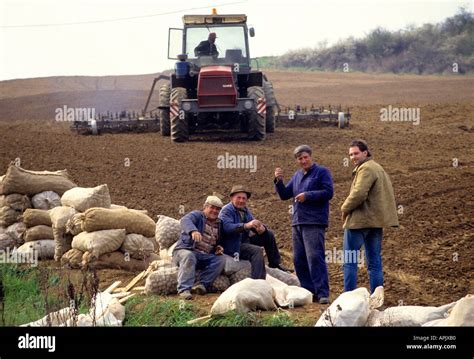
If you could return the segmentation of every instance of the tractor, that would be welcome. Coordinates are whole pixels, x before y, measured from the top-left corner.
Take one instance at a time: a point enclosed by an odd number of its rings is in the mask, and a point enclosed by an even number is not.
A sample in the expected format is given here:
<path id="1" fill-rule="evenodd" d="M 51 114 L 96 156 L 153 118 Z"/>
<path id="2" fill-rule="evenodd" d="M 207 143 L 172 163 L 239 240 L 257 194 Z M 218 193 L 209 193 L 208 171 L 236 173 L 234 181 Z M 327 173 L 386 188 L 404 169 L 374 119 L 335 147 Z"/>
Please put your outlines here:
<path id="1" fill-rule="evenodd" d="M 184 142 L 197 130 L 206 130 L 237 129 L 247 134 L 249 140 L 264 140 L 266 133 L 274 133 L 276 117 L 277 105 L 272 84 L 262 72 L 252 70 L 248 38 L 255 35 L 254 28 L 247 28 L 247 16 L 242 14 L 234 15 L 218 15 L 214 9 L 212 15 L 183 15 L 183 29 L 170 28 L 168 35 L 168 58 L 176 60 L 175 69 L 169 80 L 159 88 L 159 105 L 160 131 L 163 136 L 171 136 L 172 142 Z M 199 46 L 202 43 L 215 51 L 200 51 Z M 210 37 L 217 37 L 215 43 L 206 44 Z M 145 108 L 145 113 L 156 81 L 156 78 Z"/>
<path id="2" fill-rule="evenodd" d="M 247 27 L 247 16 L 242 14 L 220 15 L 214 9 L 211 15 L 183 15 L 183 28 L 170 28 L 168 34 L 168 59 L 177 60 L 172 76 L 162 75 L 154 79 L 144 109 L 140 112 L 122 111 L 116 114 L 108 112 L 86 121 L 80 120 L 74 121 L 71 128 L 75 132 L 95 135 L 107 132 L 123 132 L 160 131 L 162 136 L 171 136 L 172 142 L 186 142 L 195 131 L 217 131 L 236 130 L 245 133 L 248 139 L 260 141 L 265 139 L 265 134 L 274 132 L 277 120 L 312 120 L 337 122 L 340 128 L 348 126 L 351 116 L 350 112 L 342 112 L 341 107 L 328 109 L 311 107 L 311 111 L 301 111 L 300 107 L 281 109 L 275 97 L 273 85 L 261 71 L 252 70 L 249 48 L 249 37 L 255 36 L 255 29 Z M 159 88 L 158 108 L 148 110 L 157 82 L 165 80 Z"/>

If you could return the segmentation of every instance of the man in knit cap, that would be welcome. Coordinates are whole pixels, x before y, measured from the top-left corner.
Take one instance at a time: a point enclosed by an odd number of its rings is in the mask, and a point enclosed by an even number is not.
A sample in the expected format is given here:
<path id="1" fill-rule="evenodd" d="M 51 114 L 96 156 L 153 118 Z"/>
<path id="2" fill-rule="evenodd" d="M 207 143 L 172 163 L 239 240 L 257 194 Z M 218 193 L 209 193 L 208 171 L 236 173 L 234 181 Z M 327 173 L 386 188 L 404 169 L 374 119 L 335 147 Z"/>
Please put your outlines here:
<path id="1" fill-rule="evenodd" d="M 179 296 L 184 299 L 192 299 L 192 294 L 198 294 L 202 295 L 206 294 L 209 288 L 222 271 L 225 265 L 225 261 L 222 255 L 224 249 L 219 244 L 220 240 L 221 226 L 218 216 L 223 204 L 219 197 L 215 196 L 208 196 L 205 202 L 202 210 L 195 210 L 185 215 L 180 221 L 181 227 L 181 234 L 173 253 L 173 261 L 178 265 L 178 286 L 177 288 Z M 202 269 L 200 276 L 200 282 L 194 285 L 196 269 Z"/>

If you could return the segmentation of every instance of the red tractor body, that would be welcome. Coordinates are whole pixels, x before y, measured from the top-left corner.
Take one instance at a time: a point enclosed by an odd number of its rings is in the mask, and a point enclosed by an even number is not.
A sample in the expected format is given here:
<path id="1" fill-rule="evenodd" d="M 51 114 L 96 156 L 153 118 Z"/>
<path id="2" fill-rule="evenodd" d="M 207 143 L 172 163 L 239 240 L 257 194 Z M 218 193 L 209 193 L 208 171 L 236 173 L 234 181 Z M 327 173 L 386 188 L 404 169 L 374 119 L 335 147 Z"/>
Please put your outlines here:
<path id="1" fill-rule="evenodd" d="M 237 93 L 231 67 L 229 66 L 209 66 L 201 69 L 198 80 L 197 93 L 198 105 L 200 108 L 211 107 L 235 107 L 237 103 Z"/>

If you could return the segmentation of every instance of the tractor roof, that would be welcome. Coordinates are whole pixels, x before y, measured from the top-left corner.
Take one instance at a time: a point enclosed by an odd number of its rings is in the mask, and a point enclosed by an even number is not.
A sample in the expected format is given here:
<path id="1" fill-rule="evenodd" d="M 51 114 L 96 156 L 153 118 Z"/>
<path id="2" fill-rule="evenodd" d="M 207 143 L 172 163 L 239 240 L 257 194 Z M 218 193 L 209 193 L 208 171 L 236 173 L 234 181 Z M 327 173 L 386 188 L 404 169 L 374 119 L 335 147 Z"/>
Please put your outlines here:
<path id="1" fill-rule="evenodd" d="M 183 23 L 187 25 L 196 25 L 217 24 L 242 24 L 247 22 L 247 16 L 242 14 L 234 14 L 230 15 L 183 15 Z"/>

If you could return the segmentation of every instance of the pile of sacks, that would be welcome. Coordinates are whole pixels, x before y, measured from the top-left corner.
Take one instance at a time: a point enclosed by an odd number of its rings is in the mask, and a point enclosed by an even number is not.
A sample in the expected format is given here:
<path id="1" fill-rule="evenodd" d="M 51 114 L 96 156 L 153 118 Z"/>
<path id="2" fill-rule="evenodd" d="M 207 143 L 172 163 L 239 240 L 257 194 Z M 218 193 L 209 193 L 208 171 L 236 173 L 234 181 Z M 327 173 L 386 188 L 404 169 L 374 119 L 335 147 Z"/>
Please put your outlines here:
<path id="1" fill-rule="evenodd" d="M 155 222 L 143 211 L 129 209 L 125 207 L 111 204 L 110 195 L 106 184 L 93 188 L 83 188 L 77 187 L 65 192 L 61 199 L 63 206 L 63 212 L 56 224 L 58 234 L 57 247 L 57 258 L 60 258 L 63 265 L 72 268 L 79 268 L 85 266 L 96 269 L 111 268 L 130 270 L 145 270 L 151 262 L 160 258 L 154 252 L 159 249 L 154 237 L 155 231 Z"/>
<path id="2" fill-rule="evenodd" d="M 108 188 L 106 184 L 91 188 L 78 187 L 69 178 L 66 170 L 52 172 L 44 171 L 29 171 L 11 164 L 8 169 L 6 175 L 0 177 L 0 249 L 14 256 L 19 253 L 40 259 L 54 259 L 69 268 L 80 268 L 86 265 L 99 269 L 104 268 L 113 268 L 139 271 L 147 268 L 151 262 L 158 259 L 158 245 L 155 240 L 155 222 L 144 212 L 112 204 Z"/>
<path id="3" fill-rule="evenodd" d="M 38 255 L 38 259 L 53 259 L 55 245 L 52 224 L 48 211 L 61 205 L 60 196 L 68 190 L 76 186 L 69 178 L 66 170 L 52 172 L 46 171 L 29 171 L 11 164 L 5 175 L 0 177 L 0 250 L 6 252 L 26 254 L 34 252 Z"/>
<path id="4" fill-rule="evenodd" d="M 378 287 L 371 296 L 366 288 L 360 288 L 341 294 L 326 310 L 320 317 L 315 326 L 321 327 L 334 326 L 402 326 L 406 327 L 417 326 L 474 326 L 474 296 L 469 294 L 457 301 L 437 307 L 433 306 L 402 306 L 390 307 L 383 310 L 379 310 L 383 303 L 383 287 Z"/>
<path id="5" fill-rule="evenodd" d="M 159 255 L 161 260 L 152 263 L 154 271 L 146 278 L 145 291 L 148 294 L 169 295 L 177 293 L 177 278 L 178 268 L 172 263 L 172 253 L 180 236 L 181 228 L 178 220 L 159 214 L 156 225 L 155 237 L 160 249 Z M 225 255 L 225 266 L 223 271 L 214 282 L 210 289 L 213 292 L 224 292 L 231 286 L 251 276 L 251 266 L 249 261 L 243 260 L 237 260 L 233 257 Z M 286 284 L 293 286 L 301 286 L 296 276 L 277 269 L 267 267 L 266 269 L 268 274 Z M 200 271 L 196 272 L 196 282 L 199 282 Z"/>

